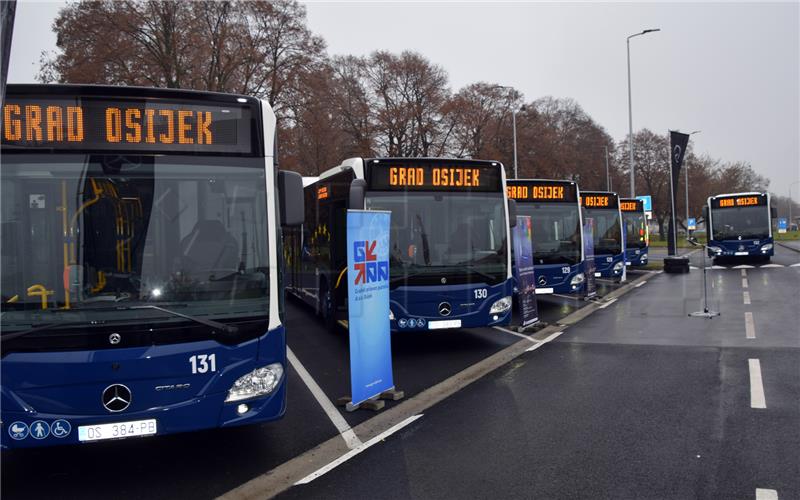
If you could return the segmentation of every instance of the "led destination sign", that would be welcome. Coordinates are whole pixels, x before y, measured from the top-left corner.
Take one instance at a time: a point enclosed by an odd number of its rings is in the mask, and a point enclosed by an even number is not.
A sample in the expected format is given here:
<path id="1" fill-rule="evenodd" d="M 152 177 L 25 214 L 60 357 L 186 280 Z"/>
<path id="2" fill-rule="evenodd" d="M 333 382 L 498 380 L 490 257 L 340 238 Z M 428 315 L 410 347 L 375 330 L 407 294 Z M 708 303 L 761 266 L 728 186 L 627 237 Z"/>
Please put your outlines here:
<path id="1" fill-rule="evenodd" d="M 88 151 L 97 150 L 121 150 L 160 153 L 178 152 L 231 153 L 247 154 L 252 152 L 251 109 L 241 105 L 231 106 L 161 99 L 149 101 L 138 99 L 126 101 L 81 97 L 61 99 L 44 98 L 38 99 L 15 99 L 10 96 L 2 110 L 3 129 L 2 142 L 4 146 Z"/>
<path id="2" fill-rule="evenodd" d="M 618 198 L 616 194 L 610 193 L 583 193 L 581 196 L 581 203 L 583 207 L 590 209 L 618 209 Z"/>
<path id="3" fill-rule="evenodd" d="M 767 203 L 767 199 L 765 195 L 751 195 L 747 196 L 742 196 L 720 197 L 712 199 L 712 208 L 730 208 L 751 206 L 766 205 Z"/>
<path id="4" fill-rule="evenodd" d="M 534 202 L 577 202 L 577 188 L 576 184 L 568 182 L 550 182 L 510 180 L 507 183 L 507 194 L 508 198 L 523 202 L 527 201 Z"/>
<path id="5" fill-rule="evenodd" d="M 370 164 L 369 179 L 370 188 L 376 190 L 404 190 L 437 191 L 441 190 L 456 191 L 460 190 L 469 191 L 501 191 L 500 165 L 495 166 L 474 164 L 444 163 L 396 164 L 387 162 L 386 164 Z"/>
<path id="6" fill-rule="evenodd" d="M 620 210 L 624 212 L 642 212 L 644 208 L 644 204 L 642 200 L 620 200 Z"/>

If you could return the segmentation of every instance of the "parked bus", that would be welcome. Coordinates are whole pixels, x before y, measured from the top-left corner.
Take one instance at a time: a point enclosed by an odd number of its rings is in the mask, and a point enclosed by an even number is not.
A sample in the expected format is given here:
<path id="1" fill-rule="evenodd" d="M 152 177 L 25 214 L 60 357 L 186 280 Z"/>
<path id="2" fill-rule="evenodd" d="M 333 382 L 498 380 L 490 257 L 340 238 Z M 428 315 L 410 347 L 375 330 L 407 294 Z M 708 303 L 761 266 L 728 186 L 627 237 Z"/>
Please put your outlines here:
<path id="1" fill-rule="evenodd" d="M 565 293 L 578 293 L 582 291 L 585 278 L 583 266 L 584 257 L 581 208 L 579 202 L 580 191 L 577 185 L 574 181 L 529 179 L 524 180 L 510 179 L 507 183 L 508 198 L 516 201 L 518 214 L 531 216 L 532 223 L 532 232 L 536 289 L 536 294 Z"/>
<path id="2" fill-rule="evenodd" d="M 3 113 L 0 215 L 2 231 L 2 319 L 2 448 L 16 448 L 83 443 L 232 426 L 279 419 L 286 409 L 286 350 L 280 270 L 281 225 L 302 222 L 302 180 L 297 174 L 275 170 L 275 115 L 266 101 L 238 95 L 127 87 L 47 85 L 8 85 Z"/>
<path id="3" fill-rule="evenodd" d="M 748 257 L 768 261 L 774 254 L 774 246 L 771 219 L 776 217 L 776 209 L 772 207 L 769 193 L 749 192 L 745 193 L 722 194 L 709 197 L 703 210 L 707 225 L 708 242 L 707 249 L 709 257 L 717 258 L 724 257 Z"/>
<path id="4" fill-rule="evenodd" d="M 649 238 L 649 231 L 643 201 L 639 199 L 624 198 L 620 200 L 620 207 L 625 235 L 625 265 L 635 267 L 646 266 L 648 262 Z"/>
<path id="5" fill-rule="evenodd" d="M 512 288 L 509 211 L 506 199 L 504 166 L 498 162 L 446 159 L 390 158 L 369 159 L 353 158 L 321 174 L 319 180 L 305 188 L 306 216 L 302 229 L 288 232 L 286 256 L 291 265 L 286 277 L 289 290 L 312 306 L 332 330 L 347 321 L 347 294 L 346 212 L 347 208 L 391 211 L 390 254 L 390 318 L 392 331 L 430 330 L 506 324 L 510 321 Z"/>
<path id="6" fill-rule="evenodd" d="M 584 210 L 583 218 L 592 218 L 594 222 L 594 235 L 593 240 L 596 271 L 594 276 L 617 280 L 622 278 L 624 263 L 622 235 L 622 218 L 619 206 L 619 198 L 617 193 L 611 192 L 594 191 L 594 192 L 581 192 L 581 203 Z"/>

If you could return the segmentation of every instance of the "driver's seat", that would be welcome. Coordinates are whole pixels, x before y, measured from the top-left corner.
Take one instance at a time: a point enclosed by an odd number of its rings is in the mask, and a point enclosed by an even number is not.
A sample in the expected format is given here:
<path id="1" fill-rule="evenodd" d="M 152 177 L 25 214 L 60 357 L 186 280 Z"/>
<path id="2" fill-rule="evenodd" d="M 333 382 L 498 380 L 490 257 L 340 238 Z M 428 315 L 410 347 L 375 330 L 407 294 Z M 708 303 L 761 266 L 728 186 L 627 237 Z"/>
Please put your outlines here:
<path id="1" fill-rule="evenodd" d="M 225 228 L 219 220 L 202 220 L 197 222 L 192 231 L 180 241 L 183 258 L 183 272 L 218 270 L 218 269 L 234 271 L 238 268 L 240 256 L 238 242 Z"/>

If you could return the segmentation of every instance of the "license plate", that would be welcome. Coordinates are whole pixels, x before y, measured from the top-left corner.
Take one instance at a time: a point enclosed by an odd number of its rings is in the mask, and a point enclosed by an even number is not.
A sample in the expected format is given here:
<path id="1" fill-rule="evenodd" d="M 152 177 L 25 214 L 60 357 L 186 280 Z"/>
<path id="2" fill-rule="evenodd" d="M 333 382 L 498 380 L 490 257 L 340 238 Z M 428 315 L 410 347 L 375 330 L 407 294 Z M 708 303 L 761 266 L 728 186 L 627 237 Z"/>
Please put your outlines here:
<path id="1" fill-rule="evenodd" d="M 143 420 L 84 426 L 78 426 L 78 433 L 79 441 L 84 442 L 117 439 L 153 435 L 157 433 L 157 423 L 156 419 Z"/>
<path id="2" fill-rule="evenodd" d="M 749 252 L 735 252 L 734 256 L 745 256 L 749 255 Z"/>
<path id="3" fill-rule="evenodd" d="M 601 277 L 602 274 L 599 272 L 595 272 L 594 275 L 596 277 Z"/>
<path id="4" fill-rule="evenodd" d="M 462 323 L 460 319 L 456 320 L 451 320 L 429 321 L 428 324 L 428 329 L 441 329 L 456 328 L 460 328 Z"/>
<path id="5" fill-rule="evenodd" d="M 550 294 L 554 293 L 554 289 L 552 288 L 536 288 L 535 290 L 536 294 Z"/>

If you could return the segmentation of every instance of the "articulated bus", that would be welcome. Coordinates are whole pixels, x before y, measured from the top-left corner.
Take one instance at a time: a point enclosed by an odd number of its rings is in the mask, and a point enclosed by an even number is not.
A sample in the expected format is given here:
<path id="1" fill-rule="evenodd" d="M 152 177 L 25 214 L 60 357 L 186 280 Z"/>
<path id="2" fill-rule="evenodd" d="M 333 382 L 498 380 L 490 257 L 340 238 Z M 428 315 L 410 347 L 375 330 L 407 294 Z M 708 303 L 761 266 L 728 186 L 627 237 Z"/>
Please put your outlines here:
<path id="1" fill-rule="evenodd" d="M 626 248 L 625 253 L 625 265 L 635 267 L 646 266 L 648 262 L 649 238 L 649 233 L 643 200 L 628 198 L 624 198 L 620 200 L 620 208 L 625 235 Z"/>
<path id="2" fill-rule="evenodd" d="M 7 449 L 94 442 L 248 424 L 282 418 L 286 407 L 286 352 L 280 267 L 281 224 L 299 224 L 302 220 L 302 180 L 297 174 L 275 170 L 275 116 L 267 101 L 237 95 L 126 87 L 48 85 L 8 85 L 3 109 L 1 186 L 2 344 L 2 448 Z"/>
<path id="3" fill-rule="evenodd" d="M 506 324 L 510 321 L 512 294 L 509 206 L 506 200 L 504 166 L 498 162 L 444 159 L 400 158 L 353 158 L 321 174 L 318 181 L 305 188 L 306 217 L 302 229 L 287 233 L 285 254 L 288 262 L 287 283 L 289 290 L 312 306 L 332 330 L 347 320 L 347 295 L 346 209 L 386 210 L 391 212 L 390 251 L 390 318 L 392 331 L 416 331 Z"/>
<path id="4" fill-rule="evenodd" d="M 747 257 L 769 261 L 774 254 L 774 246 L 771 219 L 776 217 L 776 210 L 772 207 L 769 193 L 749 192 L 745 193 L 722 194 L 709 197 L 703 210 L 707 228 L 708 240 L 707 247 L 708 255 L 713 258 L 728 257 Z"/>
<path id="5" fill-rule="evenodd" d="M 596 271 L 594 276 L 610 279 L 621 279 L 624 267 L 624 260 L 622 240 L 622 218 L 619 206 L 619 198 L 616 192 L 581 192 L 581 203 L 584 210 L 584 218 L 592 218 L 594 222 L 594 236 L 593 240 Z"/>
<path id="6" fill-rule="evenodd" d="M 562 293 L 578 293 L 582 291 L 585 278 L 583 266 L 584 258 L 581 209 L 579 202 L 580 191 L 577 184 L 573 181 L 559 180 L 527 180 L 509 179 L 507 190 L 508 198 L 516 201 L 518 215 L 526 215 L 531 216 L 534 259 L 534 269 L 537 294 Z"/>

